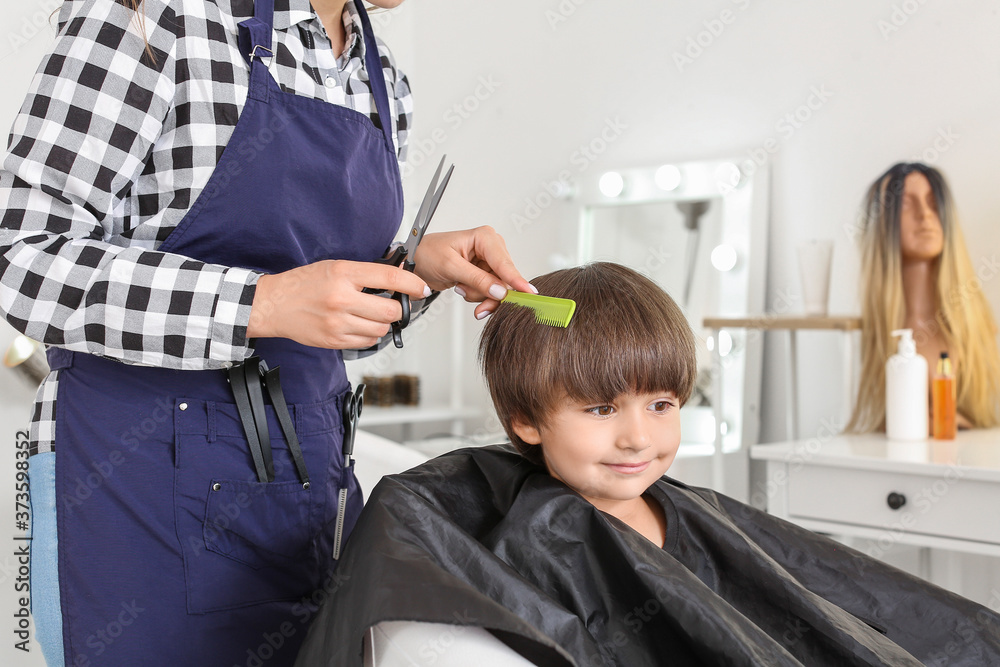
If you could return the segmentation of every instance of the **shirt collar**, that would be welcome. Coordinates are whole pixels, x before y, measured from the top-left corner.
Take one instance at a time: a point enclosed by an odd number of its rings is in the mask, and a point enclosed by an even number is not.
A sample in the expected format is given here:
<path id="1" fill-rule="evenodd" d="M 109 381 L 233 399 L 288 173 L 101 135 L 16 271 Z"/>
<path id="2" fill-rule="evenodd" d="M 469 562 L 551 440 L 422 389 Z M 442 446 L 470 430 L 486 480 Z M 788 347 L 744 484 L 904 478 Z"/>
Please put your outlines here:
<path id="1" fill-rule="evenodd" d="M 274 7 L 274 11 L 273 26 L 275 30 L 286 30 L 290 27 L 298 23 L 310 20 L 315 16 L 315 13 L 309 1 L 310 0 L 275 0 Z"/>
<path id="2" fill-rule="evenodd" d="M 345 10 L 343 18 L 347 39 L 346 37 L 345 53 L 350 57 L 356 56 L 362 60 L 365 58 L 365 44 L 363 27 L 360 16 L 356 7 L 354 0 L 348 0 L 345 5 Z"/>
<path id="3" fill-rule="evenodd" d="M 321 25 L 309 0 L 275 0 L 274 25 L 275 30 L 285 30 L 297 24 L 315 20 L 317 28 Z M 365 55 L 365 47 L 361 20 L 353 0 L 347 0 L 343 17 L 346 34 L 345 53 L 350 57 L 356 56 L 364 60 Z"/>

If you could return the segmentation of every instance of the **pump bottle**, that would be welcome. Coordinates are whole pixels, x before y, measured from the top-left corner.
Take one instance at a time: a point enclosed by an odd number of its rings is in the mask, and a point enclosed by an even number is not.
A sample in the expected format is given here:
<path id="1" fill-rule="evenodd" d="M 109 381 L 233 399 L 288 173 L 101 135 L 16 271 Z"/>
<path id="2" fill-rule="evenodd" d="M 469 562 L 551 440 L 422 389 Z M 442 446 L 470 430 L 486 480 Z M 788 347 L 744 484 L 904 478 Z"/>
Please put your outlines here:
<path id="1" fill-rule="evenodd" d="M 925 440 L 928 436 L 928 369 L 926 360 L 916 352 L 916 348 L 911 329 L 902 329 L 891 332 L 893 336 L 900 336 L 897 353 L 890 357 L 886 365 L 886 433 L 889 440 Z"/>
<path id="2" fill-rule="evenodd" d="M 950 359 L 947 352 L 941 352 L 936 374 L 932 382 L 933 435 L 935 439 L 954 439 L 957 434 L 956 411 L 956 390 L 955 379 Z"/>

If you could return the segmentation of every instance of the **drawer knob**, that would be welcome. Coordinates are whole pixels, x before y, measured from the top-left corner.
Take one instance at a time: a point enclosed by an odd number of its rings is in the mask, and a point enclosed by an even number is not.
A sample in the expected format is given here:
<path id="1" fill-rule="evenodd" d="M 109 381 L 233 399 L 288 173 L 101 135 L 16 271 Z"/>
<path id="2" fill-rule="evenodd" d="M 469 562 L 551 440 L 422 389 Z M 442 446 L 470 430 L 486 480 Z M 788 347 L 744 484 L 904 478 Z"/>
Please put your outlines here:
<path id="1" fill-rule="evenodd" d="M 906 499 L 905 495 L 895 492 L 891 492 L 887 498 L 887 505 L 893 510 L 897 510 L 906 504 Z"/>

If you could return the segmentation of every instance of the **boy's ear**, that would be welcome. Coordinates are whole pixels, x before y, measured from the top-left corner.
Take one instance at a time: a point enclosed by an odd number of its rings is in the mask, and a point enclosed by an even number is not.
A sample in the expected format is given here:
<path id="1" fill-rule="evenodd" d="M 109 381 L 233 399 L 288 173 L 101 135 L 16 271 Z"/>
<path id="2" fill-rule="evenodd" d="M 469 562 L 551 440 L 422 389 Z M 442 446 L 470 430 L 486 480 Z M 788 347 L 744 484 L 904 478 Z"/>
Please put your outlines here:
<path id="1" fill-rule="evenodd" d="M 541 444 L 541 438 L 539 430 L 535 427 L 527 423 L 519 417 L 512 418 L 511 427 L 515 434 L 524 442 L 528 444 L 535 445 Z"/>

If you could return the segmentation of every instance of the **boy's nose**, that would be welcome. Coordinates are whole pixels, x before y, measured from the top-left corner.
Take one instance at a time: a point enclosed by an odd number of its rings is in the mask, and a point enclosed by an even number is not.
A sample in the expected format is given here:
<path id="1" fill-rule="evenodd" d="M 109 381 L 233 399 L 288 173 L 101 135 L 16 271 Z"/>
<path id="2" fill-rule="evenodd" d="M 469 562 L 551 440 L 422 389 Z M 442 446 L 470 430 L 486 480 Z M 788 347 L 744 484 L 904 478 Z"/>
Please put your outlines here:
<path id="1" fill-rule="evenodd" d="M 628 415 L 622 424 L 623 427 L 619 433 L 618 444 L 619 448 L 641 451 L 650 446 L 651 442 L 651 436 L 648 425 L 641 414 Z"/>

